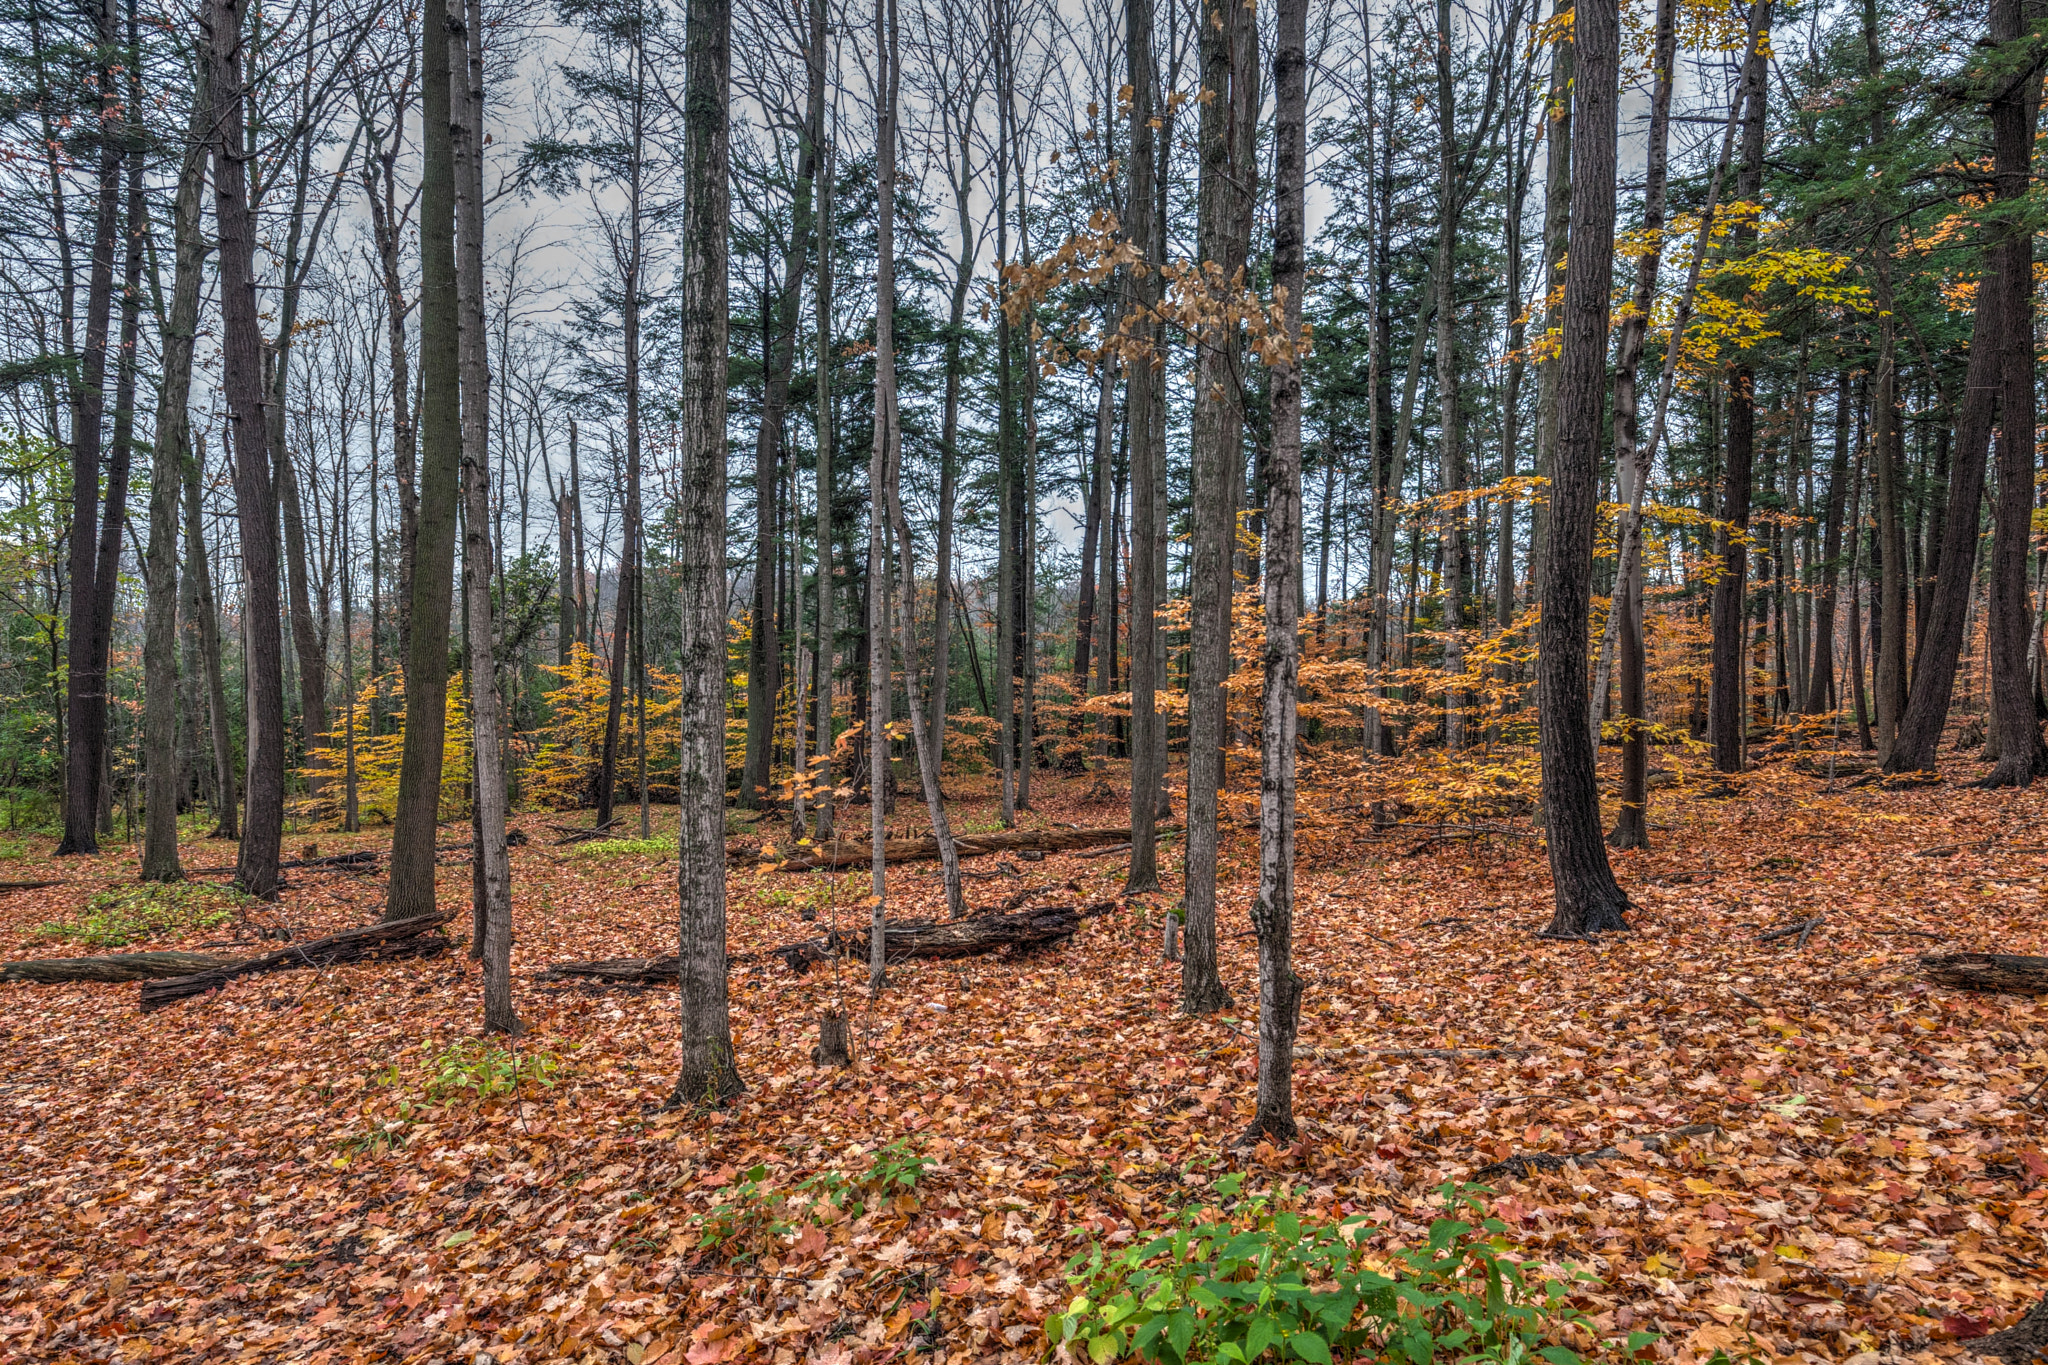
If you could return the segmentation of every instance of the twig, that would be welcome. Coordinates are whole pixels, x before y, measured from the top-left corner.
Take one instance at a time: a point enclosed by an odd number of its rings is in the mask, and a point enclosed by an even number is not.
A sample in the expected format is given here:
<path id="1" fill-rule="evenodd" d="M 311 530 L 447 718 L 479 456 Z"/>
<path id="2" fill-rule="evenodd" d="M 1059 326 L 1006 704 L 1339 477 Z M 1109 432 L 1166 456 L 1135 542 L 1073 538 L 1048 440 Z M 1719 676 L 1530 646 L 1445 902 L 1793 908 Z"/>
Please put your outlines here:
<path id="1" fill-rule="evenodd" d="M 1760 943 L 1769 942 L 1799 934 L 1803 946 L 1805 932 L 1809 932 L 1811 928 L 1819 924 L 1824 917 L 1818 915 L 1809 919 L 1770 931 L 1758 936 L 1754 941 Z"/>
<path id="2" fill-rule="evenodd" d="M 1552 1153 L 1519 1153 L 1480 1168 L 1473 1173 L 1473 1180 L 1484 1180 L 1500 1175 L 1522 1178 L 1534 1170 L 1557 1171 L 1570 1164 L 1614 1159 L 1626 1155 L 1616 1143 L 1588 1152 L 1564 1155 Z M 1662 1149 L 1677 1139 L 1720 1134 L 1722 1130 L 1717 1125 L 1696 1123 L 1663 1133 L 1621 1139 L 1622 1143 L 1637 1142 L 1647 1148 Z"/>

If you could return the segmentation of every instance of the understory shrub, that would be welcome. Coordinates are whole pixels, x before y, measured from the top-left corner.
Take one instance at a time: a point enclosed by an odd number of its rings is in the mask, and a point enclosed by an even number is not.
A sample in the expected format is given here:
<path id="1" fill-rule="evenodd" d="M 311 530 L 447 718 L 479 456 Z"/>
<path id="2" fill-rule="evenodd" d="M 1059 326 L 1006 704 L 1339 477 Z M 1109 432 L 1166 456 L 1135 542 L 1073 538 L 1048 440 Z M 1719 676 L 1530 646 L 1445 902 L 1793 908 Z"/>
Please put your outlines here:
<path id="1" fill-rule="evenodd" d="M 94 894 L 76 916 L 66 921 L 45 923 L 39 931 L 45 937 L 69 939 L 89 947 L 110 948 L 217 927 L 232 920 L 236 907 L 249 899 L 232 888 L 189 882 L 147 884 Z"/>
<path id="2" fill-rule="evenodd" d="M 1546 1341 L 1567 1325 L 1587 1326 L 1585 1317 L 1566 1304 L 1567 1284 L 1535 1279 L 1506 1252 L 1505 1224 L 1481 1217 L 1481 1187 L 1445 1185 L 1444 1216 L 1433 1220 L 1426 1243 L 1374 1251 L 1367 1244 L 1374 1227 L 1360 1214 L 1334 1223 L 1311 1222 L 1282 1207 L 1288 1192 L 1245 1198 L 1226 1215 L 1213 1208 L 1183 1211 L 1175 1227 L 1149 1241 L 1109 1250 L 1098 1244 L 1076 1255 L 1067 1268 L 1075 1297 L 1044 1324 L 1051 1351 L 1065 1360 L 1098 1364 L 1129 1358 L 1174 1365 L 1216 1362 L 1359 1360 L 1434 1363 L 1550 1361 L 1554 1365 L 1577 1365 L 1577 1353 Z M 1234 1173 L 1217 1180 L 1214 1191 L 1227 1203 L 1239 1194 L 1244 1177 Z M 1631 1355 L 1652 1339 L 1637 1333 L 1625 1348 Z"/>

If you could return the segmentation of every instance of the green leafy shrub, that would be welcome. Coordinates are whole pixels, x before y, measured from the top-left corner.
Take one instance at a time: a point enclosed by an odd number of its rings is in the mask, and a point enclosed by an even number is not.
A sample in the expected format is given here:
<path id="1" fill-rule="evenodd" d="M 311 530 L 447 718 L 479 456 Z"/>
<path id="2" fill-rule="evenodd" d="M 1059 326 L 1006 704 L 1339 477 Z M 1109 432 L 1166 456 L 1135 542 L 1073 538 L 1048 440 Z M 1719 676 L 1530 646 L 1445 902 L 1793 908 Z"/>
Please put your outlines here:
<path id="1" fill-rule="evenodd" d="M 1466 1221 L 1480 1210 L 1479 1186 L 1444 1186 L 1445 1215 L 1433 1221 L 1426 1244 L 1371 1254 L 1364 1243 L 1372 1228 L 1361 1215 L 1334 1224 L 1307 1222 L 1266 1195 L 1243 1200 L 1228 1219 L 1207 1211 L 1186 1211 L 1172 1230 L 1143 1244 L 1110 1251 L 1096 1244 L 1070 1261 L 1068 1279 L 1078 1292 L 1065 1311 L 1049 1317 L 1044 1328 L 1052 1349 L 1099 1364 L 1132 1357 L 1162 1365 L 1299 1360 L 1328 1365 L 1336 1358 L 1412 1362 L 1498 1362 L 1508 1365 L 1539 1358 L 1557 1365 L 1575 1365 L 1580 1357 L 1565 1347 L 1540 1344 L 1559 1325 L 1586 1321 L 1565 1303 L 1566 1287 L 1550 1280 L 1531 1284 L 1523 1267 L 1503 1254 L 1505 1226 L 1496 1220 Z M 1217 1181 L 1216 1191 L 1227 1200 L 1237 1195 L 1244 1177 L 1233 1173 Z M 1651 1339 L 1640 1333 L 1629 1341 L 1631 1354 Z"/>
<path id="2" fill-rule="evenodd" d="M 882 1201 L 911 1191 L 932 1162 L 916 1152 L 907 1139 L 900 1138 L 876 1150 L 866 1171 L 851 1178 L 836 1170 L 817 1172 L 787 1191 L 773 1183 L 766 1165 L 757 1165 L 744 1172 L 706 1213 L 695 1216 L 699 1251 L 717 1247 L 726 1261 L 732 1265 L 760 1257 L 806 1225 L 861 1217 L 871 1201 Z"/>
<path id="3" fill-rule="evenodd" d="M 427 1087 L 427 1098 L 434 1103 L 468 1093 L 479 1101 L 516 1093 L 521 1085 L 529 1082 L 551 1089 L 563 1059 L 550 1051 L 515 1052 L 464 1038 L 433 1055 L 430 1065 L 432 1074 Z"/>
<path id="4" fill-rule="evenodd" d="M 588 841 L 575 847 L 572 852 L 575 856 L 599 858 L 623 854 L 673 858 L 679 853 L 676 839 L 655 837 L 646 839 L 609 839 Z"/>
<path id="5" fill-rule="evenodd" d="M 79 914 L 69 921 L 45 923 L 38 932 L 47 937 L 70 939 L 94 948 L 120 947 L 137 941 L 172 937 L 219 926 L 231 920 L 237 906 L 249 903 L 249 898 L 230 888 L 182 882 L 165 884 L 153 883 L 94 894 Z"/>

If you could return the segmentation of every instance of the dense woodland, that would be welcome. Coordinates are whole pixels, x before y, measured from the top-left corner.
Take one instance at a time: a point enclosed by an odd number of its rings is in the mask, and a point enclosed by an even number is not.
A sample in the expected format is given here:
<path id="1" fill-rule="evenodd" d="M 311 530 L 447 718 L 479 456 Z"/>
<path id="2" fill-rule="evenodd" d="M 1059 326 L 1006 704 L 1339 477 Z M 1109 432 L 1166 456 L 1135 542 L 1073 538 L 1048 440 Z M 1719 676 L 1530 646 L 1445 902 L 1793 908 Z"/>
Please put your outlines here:
<path id="1" fill-rule="evenodd" d="M 350 1229 L 272 1256 L 349 1336 L 269 1335 L 289 1286 L 265 1269 L 229 1328 L 213 1272 L 108 1241 L 72 1299 L 0 1290 L 0 1328 L 37 1358 L 206 1357 L 882 1361 L 902 1354 L 1213 1359 L 1881 1359 L 2048 1345 L 2035 1260 L 2048 1158 L 2024 1144 L 2048 959 L 2034 958 L 2039 806 L 2014 793 L 2048 774 L 2033 168 L 2048 18 L 2035 4 L 1740 0 L 1128 1 L 298 0 L 0 0 L 0 615 L 0 854 L 34 861 L 39 880 L 4 883 L 12 1047 L 36 1056 L 84 1010 L 198 1058 L 121 1141 L 172 1152 L 182 1107 L 248 1094 L 247 1127 L 205 1129 L 207 1160 L 310 1182 L 264 1197 Z M 0 1276 L 30 1273 L 129 1194 L 41 1177 L 0 1190 L 49 1208 L 0 1247 Z M 1923 1035 L 2004 1063 L 1980 1100 L 1900 1097 L 1916 1053 L 1880 989 L 1911 990 Z M 1023 1078 L 1084 1115 L 1066 1137 L 958 1135 Z M 1615 1163 L 1693 1171 L 1679 1195 L 1635 1177 L 1632 1233 L 1570 1192 Z M 23 1152 L 88 1150 L 86 1114 L 17 1110 Z M 187 1188 L 193 1218 L 263 1255 L 290 1240 Z M 104 1090 L 161 1064 L 125 1042 L 74 1066 Z M 383 1162 L 414 1203 L 371 1216 L 357 1181 Z M 1623 1047 L 1660 1068 L 1632 1092 L 1586 1059 Z M 563 1288 L 523 1317 L 490 1272 Z M 925 1012 L 994 1011 L 948 1045 Z M 985 1049 L 1060 1034 L 1067 1063 Z M 1699 1217 L 1651 1255 L 1668 1202 Z"/>

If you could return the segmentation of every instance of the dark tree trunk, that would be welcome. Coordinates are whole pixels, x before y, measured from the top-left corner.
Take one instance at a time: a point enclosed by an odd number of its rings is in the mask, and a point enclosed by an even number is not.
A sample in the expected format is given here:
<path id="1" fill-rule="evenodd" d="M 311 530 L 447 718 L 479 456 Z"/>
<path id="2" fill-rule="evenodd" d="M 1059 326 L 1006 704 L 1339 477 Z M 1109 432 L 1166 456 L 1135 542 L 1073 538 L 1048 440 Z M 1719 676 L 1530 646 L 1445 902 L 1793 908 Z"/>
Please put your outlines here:
<path id="1" fill-rule="evenodd" d="M 1708 729 L 1715 767 L 1722 772 L 1739 772 L 1743 766 L 1748 706 L 1746 654 L 1747 551 L 1739 533 L 1747 531 L 1752 492 L 1755 424 L 1754 362 L 1743 352 L 1730 369 L 1727 390 L 1726 454 L 1719 514 L 1735 532 L 1723 536 L 1721 573 L 1714 586 L 1711 657 L 1712 688 Z M 1742 155 L 1734 198 L 1753 203 L 1760 194 L 1765 143 L 1766 61 L 1753 50 L 1745 66 L 1746 99 Z M 1755 249 L 1754 223 L 1747 219 L 1730 234 L 1730 256 L 1743 256 Z"/>
<path id="2" fill-rule="evenodd" d="M 682 224 L 681 310 L 683 331 L 679 544 L 675 567 L 680 642 L 679 887 L 680 1068 L 672 1104 L 722 1105 L 743 1091 L 733 1048 L 727 989 L 724 824 L 726 392 L 728 341 L 729 91 L 731 14 L 729 0 L 690 0 L 685 26 L 684 178 L 691 187 Z"/>
<path id="3" fill-rule="evenodd" d="M 1297 696 L 1299 656 L 1298 616 L 1301 588 L 1301 366 L 1292 349 L 1299 338 L 1305 285 L 1306 37 L 1308 0 L 1279 0 L 1273 69 L 1276 95 L 1273 268 L 1275 295 L 1281 302 L 1283 355 L 1270 366 L 1272 453 L 1267 503 L 1264 677 L 1259 890 L 1252 916 L 1259 949 L 1260 981 L 1257 1106 L 1246 1138 L 1284 1144 L 1297 1138 L 1292 1099 L 1292 1060 L 1305 984 L 1292 968 L 1294 897 Z"/>
<path id="4" fill-rule="evenodd" d="M 451 124 L 455 113 L 456 77 L 450 66 L 450 23 L 461 23 L 446 0 L 427 0 L 422 12 L 422 175 L 419 216 L 421 267 L 419 358 L 421 378 L 417 529 L 409 606 L 410 628 L 405 669 L 406 710 L 385 919 L 398 921 L 435 913 L 434 846 L 441 791 L 445 735 L 448 650 L 462 437 L 460 403 L 460 315 L 455 254 L 455 171 Z"/>
<path id="5" fill-rule="evenodd" d="M 215 779 L 212 800 L 216 823 L 210 838 L 239 839 L 237 785 L 225 691 L 218 609 L 205 545 L 201 498 L 202 468 L 205 459 L 203 445 L 186 455 L 182 473 L 186 571 L 193 581 L 193 617 L 198 636 Z"/>
<path id="6" fill-rule="evenodd" d="M 187 145 L 177 186 L 172 221 L 174 264 L 172 296 L 163 327 L 161 387 L 155 425 L 149 511 L 148 567 L 144 635 L 146 769 L 148 785 L 141 876 L 146 881 L 174 881 L 182 875 L 178 855 L 179 776 L 175 740 L 178 722 L 177 605 L 179 590 L 180 503 L 190 436 L 187 413 L 206 244 L 201 229 L 201 203 L 204 186 L 207 95 L 203 81 L 194 93 Z"/>
<path id="7" fill-rule="evenodd" d="M 1835 688 L 1834 661 L 1835 617 L 1838 609 L 1844 509 L 1850 476 L 1849 461 L 1850 387 L 1848 370 L 1838 373 L 1836 394 L 1834 446 L 1830 469 L 1821 555 L 1821 578 L 1816 611 L 1809 685 L 1803 709 L 1808 714 L 1823 714 L 1831 709 L 1830 700 Z"/>
<path id="8" fill-rule="evenodd" d="M 1999 485 L 1989 577 L 1988 642 L 1998 762 L 1985 780 L 1986 786 L 2025 786 L 2048 772 L 2048 747 L 2043 746 L 2028 666 L 2028 646 L 2035 627 L 2025 579 L 2035 497 L 2035 438 L 2036 426 L 2032 228 L 2011 229 L 1999 248 L 2000 272 L 1983 286 L 2000 289 L 2000 420 L 1997 450 Z M 1991 108 L 1998 199 L 2017 199 L 2030 191 L 2032 151 L 2040 92 L 2039 66 L 2035 63 L 2021 80 L 2011 80 Z M 2019 43 L 2040 9 L 2024 0 L 1992 0 L 1990 37 L 2002 45 Z"/>
<path id="9" fill-rule="evenodd" d="M 1537 694 L 1543 745 L 1542 788 L 1556 911 L 1547 934 L 1564 938 L 1624 928 L 1627 899 L 1614 880 L 1602 836 L 1595 759 L 1588 725 L 1588 626 L 1593 543 L 1598 506 L 1614 219 L 1619 24 L 1616 0 L 1578 0 L 1574 13 L 1575 74 L 1569 250 L 1564 287 L 1557 393 L 1558 428 L 1551 469 L 1550 506 L 1544 546 L 1543 613 L 1538 633 Z"/>
<path id="10" fill-rule="evenodd" d="M 1158 384 L 1152 361 L 1163 339 L 1154 312 L 1159 295 L 1156 263 L 1154 87 L 1157 79 L 1152 40 L 1153 12 L 1152 0 L 1126 0 L 1126 46 L 1131 102 L 1126 236 L 1143 260 L 1154 264 L 1141 275 L 1127 271 L 1124 296 L 1135 346 L 1126 364 L 1132 501 L 1129 629 L 1131 646 L 1130 796 L 1133 849 L 1125 886 L 1126 895 L 1159 892 L 1156 828 L 1159 791 L 1164 775 L 1163 719 L 1157 714 L 1155 696 L 1161 643 L 1155 615 L 1162 598 L 1154 544 L 1163 532 L 1159 513 L 1164 477 L 1164 433 L 1159 431 Z"/>
<path id="11" fill-rule="evenodd" d="M 102 0 L 97 17 L 101 51 L 101 112 L 93 250 L 88 278 L 83 346 L 71 386 L 72 521 L 69 550 L 69 615 L 67 641 L 66 717 L 70 743 L 66 753 L 64 830 L 55 854 L 96 854 L 99 788 L 104 756 L 107 653 L 100 645 L 98 570 L 102 540 L 99 510 L 107 354 L 114 283 L 113 272 L 122 198 L 123 140 L 118 134 L 121 86 L 114 68 L 118 40 L 116 0 Z"/>
<path id="12" fill-rule="evenodd" d="M 208 83 L 211 97 L 222 324 L 223 386 L 229 409 L 239 530 L 244 571 L 248 754 L 247 793 L 236 879 L 243 892 L 265 901 L 276 899 L 283 817 L 284 723 L 276 505 L 269 458 L 261 354 L 262 337 L 253 274 L 255 222 L 247 190 L 241 38 L 244 0 L 208 0 L 203 25 L 207 31 Z M 431 901 L 432 825 L 428 823 L 426 866 Z"/>

